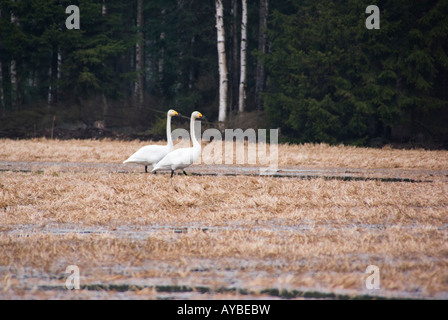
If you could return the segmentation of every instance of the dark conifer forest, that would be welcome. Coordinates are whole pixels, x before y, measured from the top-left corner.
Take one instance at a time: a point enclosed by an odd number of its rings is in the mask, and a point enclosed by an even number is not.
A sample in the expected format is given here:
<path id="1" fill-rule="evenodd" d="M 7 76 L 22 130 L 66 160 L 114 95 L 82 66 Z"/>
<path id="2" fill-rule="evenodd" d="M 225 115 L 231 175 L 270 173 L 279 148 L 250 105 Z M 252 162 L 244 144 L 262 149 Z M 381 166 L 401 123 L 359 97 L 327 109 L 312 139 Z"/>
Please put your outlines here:
<path id="1" fill-rule="evenodd" d="M 209 126 L 224 128 L 280 128 L 280 142 L 345 144 L 378 147 L 388 144 L 406 147 L 448 148 L 448 0 L 375 1 L 267 0 L 0 0 L 0 137 L 27 138 L 54 135 L 61 138 L 72 137 L 164 138 L 165 111 L 172 108 L 188 117 L 195 109 L 206 115 Z M 217 5 L 222 3 L 225 53 L 217 51 Z M 76 20 L 68 6 L 76 6 L 79 10 L 79 28 L 68 28 Z M 225 56 L 226 77 L 220 77 L 219 54 Z M 243 23 L 243 4 L 247 4 L 247 24 Z M 365 9 L 371 5 L 378 7 L 378 15 Z M 225 120 L 218 119 L 220 108 L 225 108 Z M 227 88 L 225 100 L 220 97 L 222 85 Z M 242 39 L 242 25 L 247 32 L 246 39 Z M 176 126 L 186 125 L 187 121 L 177 121 Z M 240 81 L 242 70 L 246 76 L 244 83 Z M 246 50 L 240 50 L 244 40 Z"/>

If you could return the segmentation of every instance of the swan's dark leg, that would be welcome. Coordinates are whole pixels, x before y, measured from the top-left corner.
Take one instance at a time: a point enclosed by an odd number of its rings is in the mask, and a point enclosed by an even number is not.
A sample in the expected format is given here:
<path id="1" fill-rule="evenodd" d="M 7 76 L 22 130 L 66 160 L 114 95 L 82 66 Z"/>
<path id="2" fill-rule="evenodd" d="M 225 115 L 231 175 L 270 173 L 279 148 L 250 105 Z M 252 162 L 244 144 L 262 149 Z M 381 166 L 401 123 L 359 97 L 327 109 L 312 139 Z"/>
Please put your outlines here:
<path id="1" fill-rule="evenodd" d="M 184 169 L 183 171 L 184 175 L 188 176 L 188 175 L 185 171 Z"/>
<path id="2" fill-rule="evenodd" d="M 148 166 L 146 164 L 145 167 L 145 173 L 149 172 L 147 170 Z"/>
<path id="3" fill-rule="evenodd" d="M 171 179 L 173 177 L 174 171 L 175 170 L 171 170 Z"/>

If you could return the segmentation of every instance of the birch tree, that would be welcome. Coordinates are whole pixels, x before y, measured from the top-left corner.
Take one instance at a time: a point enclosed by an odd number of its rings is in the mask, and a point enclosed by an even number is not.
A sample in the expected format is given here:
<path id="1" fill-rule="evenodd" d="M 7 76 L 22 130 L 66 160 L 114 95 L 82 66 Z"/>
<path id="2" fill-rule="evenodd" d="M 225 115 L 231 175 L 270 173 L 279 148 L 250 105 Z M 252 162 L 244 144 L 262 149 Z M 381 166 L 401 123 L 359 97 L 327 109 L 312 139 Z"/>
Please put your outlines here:
<path id="1" fill-rule="evenodd" d="M 106 16 L 107 12 L 107 7 L 105 1 L 106 0 L 103 0 L 102 3 L 102 15 L 103 17 Z"/>
<path id="2" fill-rule="evenodd" d="M 260 0 L 259 19 L 258 51 L 260 55 L 266 53 L 266 30 L 267 26 L 268 6 L 268 0 Z M 256 74 L 256 85 L 255 83 L 256 105 L 258 110 L 262 110 L 262 103 L 260 93 L 263 92 L 265 83 L 265 69 L 263 63 L 259 57 L 257 61 Z"/>
<path id="3" fill-rule="evenodd" d="M 4 99 L 3 92 L 3 87 L 2 64 L 0 60 L 0 111 L 0 115 L 3 115 L 5 111 Z M 1 9 L 0 11 L 0 19 L 1 17 Z M 0 42 L 0 46 L 1 48 L 1 44 Z"/>
<path id="4" fill-rule="evenodd" d="M 60 73 L 59 69 L 60 67 L 60 60 L 61 58 L 59 46 L 55 43 L 52 48 L 51 61 L 50 67 L 49 69 L 50 83 L 48 89 L 48 106 L 56 104 L 58 99 L 57 94 L 57 85 L 56 83 L 58 79 L 59 81 Z"/>
<path id="5" fill-rule="evenodd" d="M 3 109 L 6 112 L 12 110 L 13 102 L 13 85 L 11 72 L 12 62 L 11 46 L 8 46 L 8 40 L 12 38 L 12 34 L 11 25 L 5 24 L 10 28 L 4 28 L 0 29 L 0 46 L 1 72 L 2 80 L 1 82 Z M 11 19 L 12 12 L 8 10 L 9 11 L 0 11 L 0 19 L 5 19 L 5 22 Z M 14 43 L 11 40 L 9 43 Z"/>
<path id="6" fill-rule="evenodd" d="M 232 40 L 231 47 L 231 64 L 229 64 L 229 92 L 229 112 L 230 110 L 229 118 L 231 118 L 232 112 L 233 109 L 237 109 L 238 101 L 239 75 L 237 71 L 239 68 L 239 57 L 238 31 L 238 27 L 239 21 L 237 21 L 238 13 L 238 0 L 232 0 L 231 7 L 231 14 L 232 18 L 231 27 L 231 36 Z"/>
<path id="7" fill-rule="evenodd" d="M 5 109 L 4 101 L 3 88 L 3 74 L 1 57 L 0 55 L 0 111 L 1 109 L 0 115 L 3 115 L 6 110 Z M 2 17 L 2 12 L 0 7 L 0 21 Z M 0 48 L 2 48 L 2 42 L 0 38 Z"/>
<path id="8" fill-rule="evenodd" d="M 246 90 L 246 58 L 247 36 L 247 0 L 242 0 L 242 13 L 241 32 L 241 36 L 240 59 L 240 71 L 239 98 L 238 113 L 243 112 L 245 108 Z"/>
<path id="9" fill-rule="evenodd" d="M 167 29 L 166 22 L 166 10 L 165 8 L 161 10 L 160 15 L 161 20 L 160 25 L 162 27 L 162 31 L 160 33 L 159 37 L 159 41 L 161 44 L 161 46 L 158 53 L 157 70 L 158 76 L 158 80 L 161 86 L 162 82 L 164 78 L 163 74 L 164 74 L 165 52 L 165 40 L 166 34 L 165 29 Z M 161 87 L 159 92 L 163 94 L 163 90 Z"/>
<path id="10" fill-rule="evenodd" d="M 109 115 L 109 108 L 106 95 L 103 88 L 102 94 L 103 112 L 103 125 L 102 123 L 103 128 L 105 128 L 107 124 L 107 119 Z M 103 0 L 102 3 L 102 10 L 101 10 L 103 18 L 104 17 L 106 17 L 107 13 L 107 8 L 105 0 Z"/>
<path id="11" fill-rule="evenodd" d="M 138 39 L 135 46 L 136 53 L 135 58 L 135 63 L 136 79 L 134 87 L 134 98 L 138 109 L 142 108 L 143 102 L 143 78 L 142 74 L 143 70 L 143 45 L 144 45 L 142 29 L 143 25 L 143 0 L 138 0 L 137 5 L 137 27 Z"/>
<path id="12" fill-rule="evenodd" d="M 218 56 L 219 70 L 219 107 L 218 122 L 226 122 L 227 99 L 228 75 L 226 61 L 225 38 L 223 6 L 222 0 L 215 0 L 216 12 L 217 43 Z"/>
<path id="13" fill-rule="evenodd" d="M 21 107 L 21 94 L 20 79 L 18 79 L 17 68 L 17 62 L 16 58 L 11 60 L 10 69 L 10 77 L 11 81 L 12 93 L 15 93 L 14 100 L 14 104 L 17 111 L 20 111 Z M 20 24 L 18 16 L 17 18 L 14 13 L 11 13 L 11 23 L 19 28 L 20 28 Z"/>

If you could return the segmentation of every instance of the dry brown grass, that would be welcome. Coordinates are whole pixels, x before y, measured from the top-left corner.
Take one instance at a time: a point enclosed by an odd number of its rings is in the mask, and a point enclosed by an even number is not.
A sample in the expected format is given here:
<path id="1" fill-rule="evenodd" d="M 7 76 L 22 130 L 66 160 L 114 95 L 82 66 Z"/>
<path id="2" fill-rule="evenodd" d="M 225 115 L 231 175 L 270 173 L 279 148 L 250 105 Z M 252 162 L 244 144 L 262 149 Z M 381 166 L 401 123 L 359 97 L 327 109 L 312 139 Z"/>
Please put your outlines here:
<path id="1" fill-rule="evenodd" d="M 307 180 L 265 177 L 210 177 L 153 175 L 140 173 L 74 172 L 51 169 L 44 172 L 0 172 L 0 289 L 0 298 L 53 298 L 59 296 L 30 289 L 38 285 L 65 285 L 65 267 L 73 263 L 80 267 L 83 283 L 133 283 L 149 285 L 177 285 L 206 286 L 212 289 L 238 287 L 257 292 L 266 288 L 323 290 L 350 290 L 359 293 L 380 294 L 365 289 L 365 270 L 368 265 L 378 265 L 381 273 L 381 295 L 400 293 L 408 296 L 448 298 L 448 183 L 440 181 L 417 183 L 367 181 Z M 30 143 L 29 161 L 39 153 L 45 161 L 61 161 L 60 150 L 73 150 L 76 161 L 116 161 L 116 149 L 121 154 L 137 148 L 141 143 L 68 141 L 62 142 L 40 140 L 32 142 L 2 142 L 2 159 L 17 160 L 17 145 Z M 303 152 L 321 148 L 356 154 L 357 149 L 322 146 L 304 146 Z M 140 298 L 161 296 L 154 289 L 147 288 L 135 294 Z M 341 163 L 362 163 L 358 157 L 347 155 Z M 106 148 L 108 156 L 100 159 L 90 158 L 93 149 L 101 156 Z M 81 298 L 93 298 L 82 291 L 75 293 Z"/>
<path id="2" fill-rule="evenodd" d="M 279 145 L 279 156 L 281 165 L 298 165 L 324 167 L 344 167 L 373 169 L 378 168 L 424 169 L 433 170 L 448 170 L 448 151 L 444 150 L 434 151 L 429 151 L 421 149 L 410 150 L 398 149 L 387 147 L 380 149 L 355 147 L 339 145 L 340 146 L 331 146 L 324 144 L 306 144 L 302 145 Z"/>
<path id="3" fill-rule="evenodd" d="M 295 145 L 281 144 L 277 147 L 279 151 L 278 166 L 332 167 L 365 168 L 373 169 L 378 168 L 420 169 L 435 170 L 448 170 L 448 151 L 427 151 L 422 149 L 412 150 L 400 150 L 387 147 L 380 149 L 365 148 L 345 146 L 330 146 L 326 144 L 307 144 Z M 142 146 L 149 144 L 164 144 L 164 142 L 152 142 L 132 141 L 128 142 L 105 140 L 68 140 L 64 141 L 40 139 L 20 140 L 0 139 L 0 161 L 35 161 L 90 162 L 99 163 L 103 162 L 120 163 Z M 207 163 L 211 163 L 215 158 L 212 150 L 216 148 L 223 151 L 222 163 L 226 163 L 225 147 L 217 146 L 218 142 L 214 142 L 210 144 L 203 142 L 203 160 Z M 189 143 L 180 142 L 176 147 L 185 146 Z M 265 165 L 259 158 L 257 164 Z M 235 147 L 234 158 L 236 153 L 237 146 Z"/>

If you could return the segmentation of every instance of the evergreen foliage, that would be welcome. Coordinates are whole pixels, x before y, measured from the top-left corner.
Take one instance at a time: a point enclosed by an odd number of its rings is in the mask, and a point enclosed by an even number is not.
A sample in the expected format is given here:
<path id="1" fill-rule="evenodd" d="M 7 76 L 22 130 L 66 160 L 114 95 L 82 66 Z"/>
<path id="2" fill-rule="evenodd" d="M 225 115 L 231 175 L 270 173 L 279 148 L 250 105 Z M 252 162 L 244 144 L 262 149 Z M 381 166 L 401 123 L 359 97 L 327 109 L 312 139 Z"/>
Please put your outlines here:
<path id="1" fill-rule="evenodd" d="M 265 107 L 272 124 L 281 128 L 290 141 L 365 144 L 375 137 L 388 141 L 393 130 L 407 130 L 411 136 L 423 132 L 438 141 L 446 141 L 446 126 L 448 102 L 446 93 L 448 70 L 447 66 L 448 28 L 446 21 L 448 14 L 448 1 L 379 1 L 381 28 L 368 30 L 364 25 L 366 17 L 365 9 L 368 4 L 363 1 L 342 1 L 307 0 L 303 1 L 288 1 L 288 5 L 277 9 L 272 13 L 269 31 L 272 52 L 266 56 L 267 66 L 270 73 L 269 89 L 265 96 Z M 433 112 L 445 119 L 445 123 L 439 122 L 430 116 Z"/>

